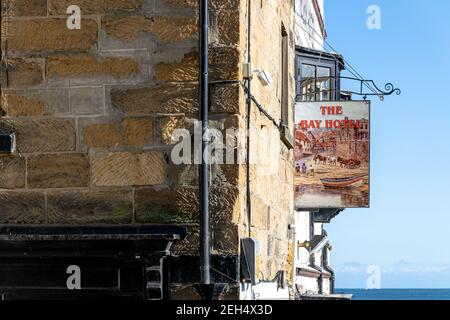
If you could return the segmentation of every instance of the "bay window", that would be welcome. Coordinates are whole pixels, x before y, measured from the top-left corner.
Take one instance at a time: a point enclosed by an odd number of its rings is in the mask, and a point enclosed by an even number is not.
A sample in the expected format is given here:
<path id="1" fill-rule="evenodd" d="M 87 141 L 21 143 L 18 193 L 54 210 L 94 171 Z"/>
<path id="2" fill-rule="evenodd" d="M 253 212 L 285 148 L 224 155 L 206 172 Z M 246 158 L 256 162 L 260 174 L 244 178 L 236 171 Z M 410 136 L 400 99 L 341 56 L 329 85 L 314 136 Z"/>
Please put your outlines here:
<path id="1" fill-rule="evenodd" d="M 316 101 L 331 101 L 340 99 L 340 81 L 339 76 L 344 64 L 341 56 L 324 52 L 303 48 L 297 48 L 296 61 L 296 98 L 298 102 L 305 101 L 311 102 Z"/>

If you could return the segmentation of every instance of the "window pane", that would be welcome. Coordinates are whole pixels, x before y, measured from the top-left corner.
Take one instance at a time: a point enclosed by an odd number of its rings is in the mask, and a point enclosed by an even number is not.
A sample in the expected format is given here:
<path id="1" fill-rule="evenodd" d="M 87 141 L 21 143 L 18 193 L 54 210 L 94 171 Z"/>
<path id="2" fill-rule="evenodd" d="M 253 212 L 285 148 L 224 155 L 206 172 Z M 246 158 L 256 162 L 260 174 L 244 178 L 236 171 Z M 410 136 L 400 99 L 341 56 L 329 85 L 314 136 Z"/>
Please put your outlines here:
<path id="1" fill-rule="evenodd" d="M 317 89 L 316 91 L 318 95 L 317 100 L 321 101 L 325 101 L 330 100 L 331 96 L 330 86 L 331 84 L 331 77 L 330 79 L 331 72 L 330 68 L 320 67 L 321 66 L 317 67 L 317 78 L 316 85 Z"/>
<path id="2" fill-rule="evenodd" d="M 301 79 L 300 88 L 301 100 L 304 101 L 314 101 L 315 99 L 315 79 L 316 67 L 312 65 L 302 64 L 301 67 Z"/>

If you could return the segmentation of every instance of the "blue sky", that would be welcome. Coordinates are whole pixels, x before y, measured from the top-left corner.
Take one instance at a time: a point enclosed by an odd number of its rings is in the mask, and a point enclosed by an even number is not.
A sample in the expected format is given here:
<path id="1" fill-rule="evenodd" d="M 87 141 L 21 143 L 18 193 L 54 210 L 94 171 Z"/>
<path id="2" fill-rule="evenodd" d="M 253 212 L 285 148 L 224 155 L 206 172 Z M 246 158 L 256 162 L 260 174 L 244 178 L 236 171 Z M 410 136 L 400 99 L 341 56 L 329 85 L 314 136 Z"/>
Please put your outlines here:
<path id="1" fill-rule="evenodd" d="M 450 92 L 450 0 L 371 0 L 325 0 L 325 11 L 328 40 L 365 78 L 374 80 L 381 86 L 390 81 L 402 89 L 402 95 L 387 97 L 383 103 L 373 97 L 372 112 L 371 209 L 348 209 L 326 227 L 333 244 L 332 262 L 337 272 L 337 288 L 365 288 L 367 277 L 365 273 L 367 265 L 379 265 L 382 269 L 382 288 L 450 288 L 450 208 L 448 204 L 450 196 L 450 104 L 448 100 Z M 369 30 L 366 26 L 368 5 L 377 5 L 381 8 L 382 30 Z"/>

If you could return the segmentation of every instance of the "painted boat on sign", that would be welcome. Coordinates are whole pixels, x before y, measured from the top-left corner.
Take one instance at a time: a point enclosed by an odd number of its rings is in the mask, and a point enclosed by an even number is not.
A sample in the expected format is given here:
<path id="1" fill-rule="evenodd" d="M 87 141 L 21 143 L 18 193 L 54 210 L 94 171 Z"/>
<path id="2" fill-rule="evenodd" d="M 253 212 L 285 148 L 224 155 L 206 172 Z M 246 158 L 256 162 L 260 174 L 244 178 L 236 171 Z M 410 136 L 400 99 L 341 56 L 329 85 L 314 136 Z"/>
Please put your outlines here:
<path id="1" fill-rule="evenodd" d="M 342 178 L 324 179 L 320 179 L 325 188 L 349 188 L 358 187 L 362 185 L 363 181 L 363 177 L 349 177 L 347 178 Z"/>

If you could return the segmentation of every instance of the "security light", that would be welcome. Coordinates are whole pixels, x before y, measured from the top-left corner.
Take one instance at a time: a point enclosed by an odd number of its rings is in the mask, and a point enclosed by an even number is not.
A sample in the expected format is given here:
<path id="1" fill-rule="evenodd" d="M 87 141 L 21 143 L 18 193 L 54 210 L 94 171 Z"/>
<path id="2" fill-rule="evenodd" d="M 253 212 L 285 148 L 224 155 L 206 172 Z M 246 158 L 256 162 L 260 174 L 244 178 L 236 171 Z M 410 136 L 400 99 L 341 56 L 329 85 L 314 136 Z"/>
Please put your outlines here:
<path id="1" fill-rule="evenodd" d="M 273 80 L 269 74 L 264 70 L 258 72 L 258 77 L 262 82 L 265 86 L 270 86 L 268 85 L 272 84 Z"/>
<path id="2" fill-rule="evenodd" d="M 272 77 L 264 70 L 258 69 L 253 67 L 251 63 L 244 63 L 243 66 L 243 75 L 244 79 L 253 79 L 253 74 L 257 74 L 260 80 L 265 86 L 269 86 L 273 81 Z"/>

